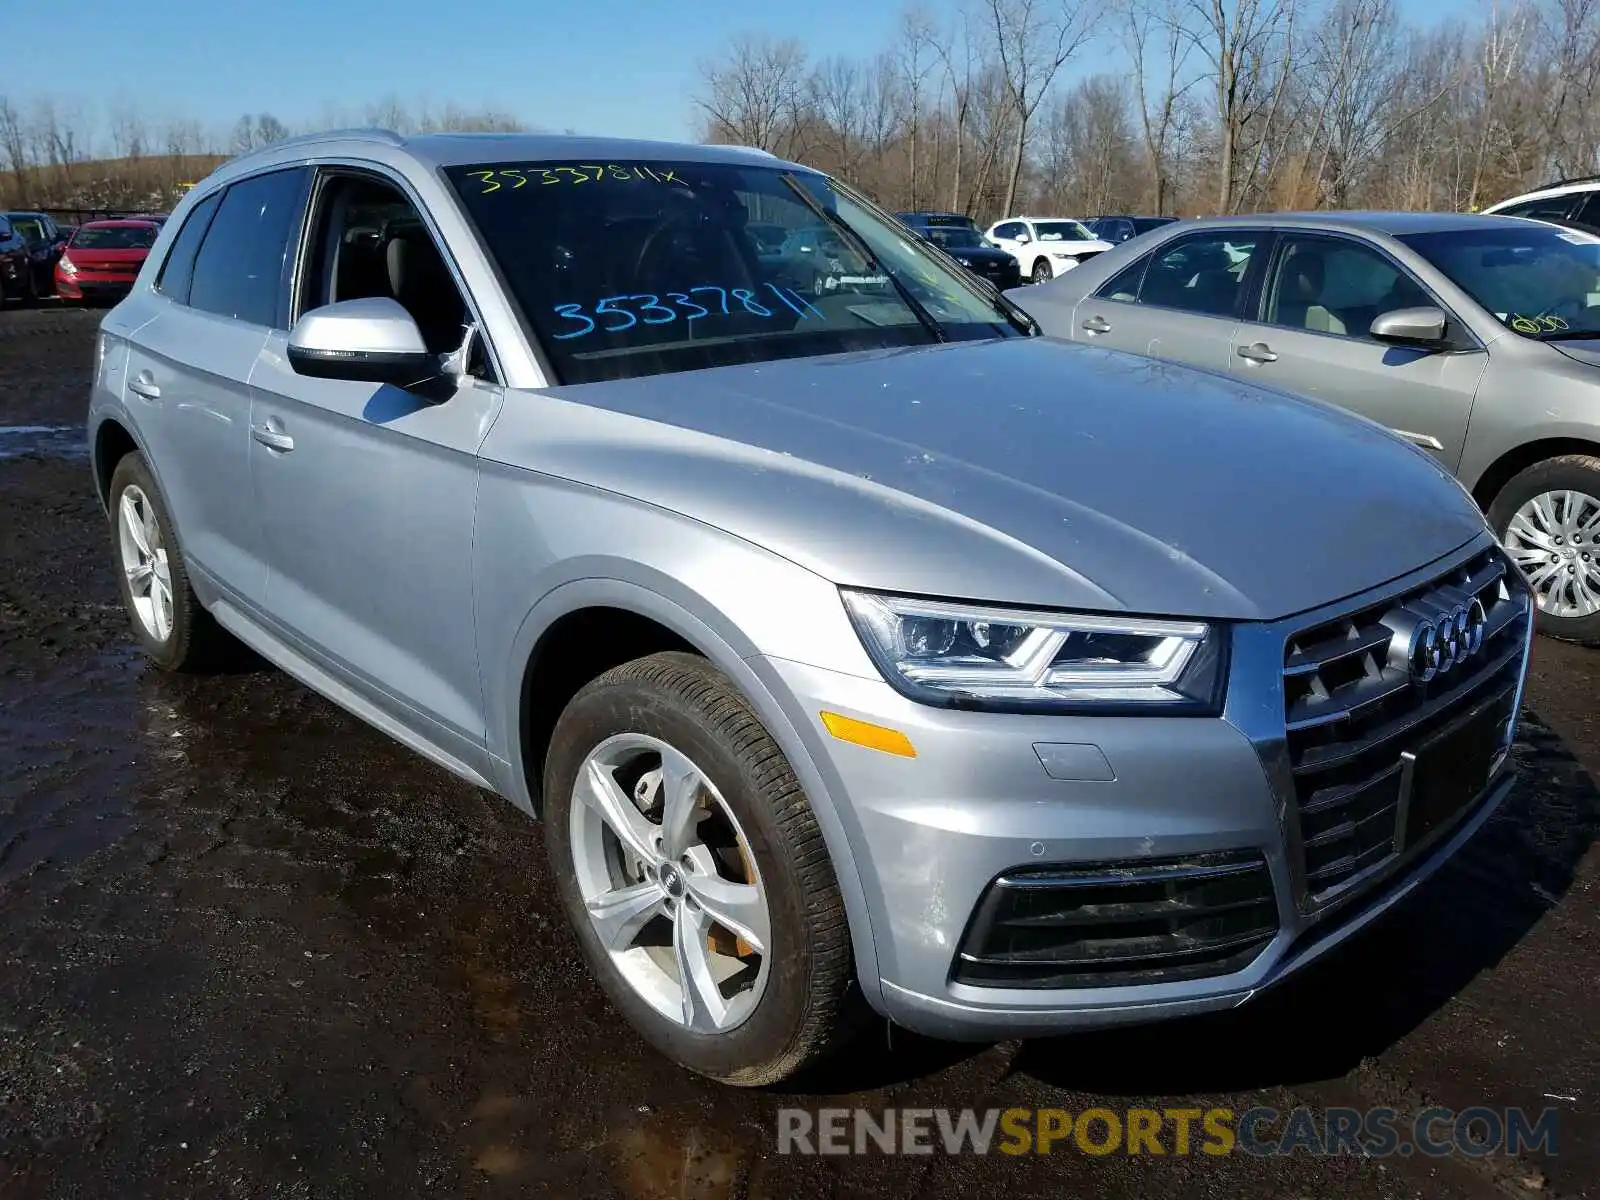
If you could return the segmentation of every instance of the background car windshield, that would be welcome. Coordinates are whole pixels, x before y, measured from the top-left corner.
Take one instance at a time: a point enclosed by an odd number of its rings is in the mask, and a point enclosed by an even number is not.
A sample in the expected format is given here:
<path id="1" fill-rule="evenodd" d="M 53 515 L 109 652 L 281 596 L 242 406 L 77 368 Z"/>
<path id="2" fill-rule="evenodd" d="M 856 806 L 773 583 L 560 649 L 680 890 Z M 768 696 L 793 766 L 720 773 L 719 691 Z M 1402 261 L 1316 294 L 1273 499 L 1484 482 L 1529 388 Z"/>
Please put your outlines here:
<path id="1" fill-rule="evenodd" d="M 1531 225 L 1525 228 L 1484 228 L 1404 235 L 1399 239 L 1412 247 L 1510 329 L 1527 337 L 1558 338 L 1565 333 L 1600 334 L 1600 238 L 1579 231 Z"/>
<path id="2" fill-rule="evenodd" d="M 1070 241 L 1093 240 L 1093 236 L 1084 226 L 1074 221 L 1046 221 L 1034 223 L 1034 227 L 1038 240 L 1042 242 L 1057 241 Z"/>
<path id="3" fill-rule="evenodd" d="M 72 248 L 88 248 L 108 250 L 117 249 L 146 249 L 152 246 L 158 231 L 154 226 L 125 226 L 123 227 L 81 228 L 74 234 L 71 243 Z"/>
<path id="4" fill-rule="evenodd" d="M 577 383 L 791 357 L 1017 334 L 992 292 L 923 251 L 899 223 L 825 176 L 773 167 L 652 161 L 612 163 L 501 163 L 451 168 L 446 172 L 561 381 Z M 776 252 L 772 228 L 786 231 Z"/>
<path id="5" fill-rule="evenodd" d="M 987 244 L 979 232 L 967 227 L 957 226 L 931 226 L 925 230 L 925 236 L 931 241 L 944 248 L 982 248 Z"/>

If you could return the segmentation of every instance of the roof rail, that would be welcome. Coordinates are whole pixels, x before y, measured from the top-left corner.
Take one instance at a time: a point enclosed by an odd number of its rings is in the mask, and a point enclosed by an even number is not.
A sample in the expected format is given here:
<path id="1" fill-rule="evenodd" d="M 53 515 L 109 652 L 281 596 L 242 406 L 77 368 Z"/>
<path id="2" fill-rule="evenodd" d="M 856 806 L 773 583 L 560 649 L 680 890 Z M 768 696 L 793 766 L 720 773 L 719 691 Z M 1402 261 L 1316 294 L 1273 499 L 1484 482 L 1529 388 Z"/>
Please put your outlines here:
<path id="1" fill-rule="evenodd" d="M 1543 191 L 1566 186 L 1589 183 L 1600 183 L 1600 175 L 1588 175 L 1561 179 L 1540 185 L 1530 191 Z"/>
<path id="2" fill-rule="evenodd" d="M 375 127 L 356 127 L 319 131 L 297 135 L 255 148 L 249 153 L 340 139 L 375 141 L 397 147 L 406 145 L 405 139 L 396 131 Z"/>

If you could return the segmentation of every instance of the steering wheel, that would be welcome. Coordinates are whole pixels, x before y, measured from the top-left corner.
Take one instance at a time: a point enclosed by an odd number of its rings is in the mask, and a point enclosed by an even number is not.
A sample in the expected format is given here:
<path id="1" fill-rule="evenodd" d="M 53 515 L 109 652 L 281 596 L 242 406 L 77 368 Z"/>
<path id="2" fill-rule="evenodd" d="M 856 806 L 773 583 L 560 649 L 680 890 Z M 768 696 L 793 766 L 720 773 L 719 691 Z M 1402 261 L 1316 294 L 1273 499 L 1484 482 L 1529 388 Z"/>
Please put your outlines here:
<path id="1" fill-rule="evenodd" d="M 675 211 L 667 214 L 642 240 L 633 268 L 633 278 L 636 283 L 643 278 L 646 264 L 659 249 L 664 238 L 686 223 L 686 217 L 692 215 Z"/>

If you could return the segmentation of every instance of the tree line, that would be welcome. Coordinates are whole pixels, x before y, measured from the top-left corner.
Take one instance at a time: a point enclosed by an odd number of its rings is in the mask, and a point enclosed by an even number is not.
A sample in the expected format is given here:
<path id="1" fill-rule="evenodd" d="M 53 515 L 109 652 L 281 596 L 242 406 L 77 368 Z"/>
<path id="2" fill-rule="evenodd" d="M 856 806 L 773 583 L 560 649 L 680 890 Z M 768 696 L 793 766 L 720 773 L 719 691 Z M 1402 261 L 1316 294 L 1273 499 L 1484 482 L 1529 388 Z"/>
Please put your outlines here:
<path id="1" fill-rule="evenodd" d="M 1395 0 L 922 0 L 902 12 L 894 37 L 872 54 L 815 57 L 797 40 L 755 33 L 737 35 L 701 65 L 692 101 L 702 140 L 753 145 L 839 174 L 893 209 L 943 207 L 989 220 L 1025 210 L 1074 216 L 1116 211 L 1170 215 L 1308 208 L 1473 209 L 1552 178 L 1600 171 L 1600 0 L 1463 0 L 1456 12 L 1422 25 L 1402 18 Z M 99 121 L 81 102 L 44 97 L 27 103 L 0 95 L 0 204 L 71 209 L 165 207 L 224 158 L 295 133 L 270 113 L 246 114 L 230 128 L 210 129 L 190 117 L 147 120 L 134 103 L 113 102 Z M 519 115 L 493 109 L 408 104 L 391 97 L 355 110 L 327 110 L 309 128 L 374 125 L 404 132 L 527 128 Z"/>
<path id="2" fill-rule="evenodd" d="M 943 208 L 989 219 L 1024 211 L 1072 215 L 1118 212 L 1185 216 L 1279 209 L 1352 208 L 1472 210 L 1554 178 L 1600 170 L 1600 0 L 1482 0 L 1424 26 L 1403 19 L 1393 0 L 971 0 L 904 11 L 892 43 L 869 55 L 814 58 L 799 40 L 742 34 L 702 64 L 696 101 L 705 140 L 752 145 L 841 174 L 893 209 Z"/>
<path id="3" fill-rule="evenodd" d="M 85 104 L 46 96 L 25 104 L 0 93 L 0 207 L 92 212 L 125 209 L 166 210 L 176 203 L 186 184 L 199 180 L 225 159 L 290 137 L 297 131 L 269 113 L 244 114 L 228 129 L 211 129 L 186 116 L 153 122 L 142 115 L 136 104 L 113 101 L 102 120 Z M 516 115 L 490 108 L 408 105 L 392 96 L 354 111 L 330 109 L 304 130 L 362 126 L 389 128 L 402 133 L 479 130 L 508 131 L 526 127 Z"/>

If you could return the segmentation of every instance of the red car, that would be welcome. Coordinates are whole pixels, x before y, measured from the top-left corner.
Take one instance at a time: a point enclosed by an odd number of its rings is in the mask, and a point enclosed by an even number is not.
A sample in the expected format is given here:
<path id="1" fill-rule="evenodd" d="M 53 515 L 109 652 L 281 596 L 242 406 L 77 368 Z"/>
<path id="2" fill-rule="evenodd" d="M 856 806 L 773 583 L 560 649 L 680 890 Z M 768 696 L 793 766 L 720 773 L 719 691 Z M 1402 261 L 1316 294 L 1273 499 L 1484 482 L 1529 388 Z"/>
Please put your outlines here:
<path id="1" fill-rule="evenodd" d="M 151 218 L 89 221 L 77 228 L 56 267 L 55 282 L 57 295 L 66 300 L 116 300 L 127 294 L 161 228 L 160 222 Z"/>

